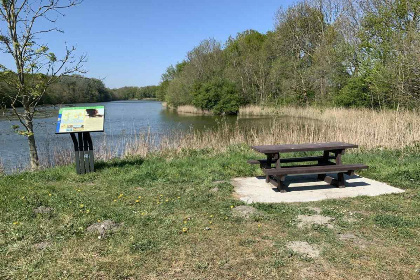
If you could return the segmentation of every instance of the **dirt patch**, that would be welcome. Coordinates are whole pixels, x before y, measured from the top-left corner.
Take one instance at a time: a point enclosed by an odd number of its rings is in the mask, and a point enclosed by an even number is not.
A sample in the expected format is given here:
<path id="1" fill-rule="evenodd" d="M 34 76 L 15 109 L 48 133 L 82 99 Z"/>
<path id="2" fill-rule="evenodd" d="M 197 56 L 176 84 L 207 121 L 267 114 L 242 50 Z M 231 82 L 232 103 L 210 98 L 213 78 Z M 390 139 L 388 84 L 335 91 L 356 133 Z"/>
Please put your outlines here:
<path id="1" fill-rule="evenodd" d="M 300 269 L 300 275 L 301 279 L 315 279 L 317 273 L 316 269 L 310 266 L 311 267 L 304 267 Z"/>
<path id="2" fill-rule="evenodd" d="M 238 206 L 232 209 L 233 215 L 235 217 L 249 218 L 250 216 L 254 215 L 259 214 L 259 211 L 253 207 L 251 206 L 247 206 L 241 205 L 243 206 Z"/>
<path id="3" fill-rule="evenodd" d="M 338 238 L 342 241 L 356 245 L 361 248 L 365 248 L 367 243 L 365 240 L 351 233 L 340 233 L 339 235 L 338 233 Z"/>
<path id="4" fill-rule="evenodd" d="M 298 218 L 299 222 L 297 226 L 299 227 L 297 228 L 302 228 L 309 227 L 314 224 L 319 225 L 324 225 L 331 229 L 333 228 L 333 225 L 329 223 L 334 220 L 334 218 L 326 216 L 318 215 L 313 215 L 309 216 L 305 215 L 299 215 Z"/>
<path id="5" fill-rule="evenodd" d="M 114 222 L 111 220 L 104 220 L 104 221 L 93 224 L 88 227 L 87 230 L 89 232 L 99 233 L 100 235 L 100 237 L 104 237 L 107 233 L 116 231 L 120 226 L 121 225 Z"/>
<path id="6" fill-rule="evenodd" d="M 48 207 L 42 206 L 38 206 L 40 207 L 34 209 L 33 212 L 36 214 L 46 214 L 50 213 L 55 209 Z"/>
<path id="7" fill-rule="evenodd" d="M 215 193 L 219 191 L 219 188 L 217 187 L 213 187 L 215 188 L 210 189 L 210 192 Z"/>
<path id="8" fill-rule="evenodd" d="M 318 249 L 314 248 L 315 247 L 306 242 L 300 241 L 292 241 L 294 242 L 290 242 L 285 246 L 289 249 L 297 253 L 305 256 L 311 258 L 318 258 L 320 253 Z"/>
<path id="9" fill-rule="evenodd" d="M 39 250 L 43 250 L 49 247 L 50 245 L 50 243 L 45 241 L 43 242 L 37 243 L 33 245 L 34 248 Z"/>

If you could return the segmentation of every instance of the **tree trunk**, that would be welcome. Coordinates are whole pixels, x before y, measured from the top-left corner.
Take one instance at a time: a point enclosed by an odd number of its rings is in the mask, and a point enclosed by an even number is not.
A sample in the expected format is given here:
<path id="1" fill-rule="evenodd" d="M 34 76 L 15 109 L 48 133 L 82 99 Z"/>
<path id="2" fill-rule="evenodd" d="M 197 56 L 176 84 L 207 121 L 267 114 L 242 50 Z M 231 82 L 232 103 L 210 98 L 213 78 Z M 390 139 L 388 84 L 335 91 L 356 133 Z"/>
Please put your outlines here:
<path id="1" fill-rule="evenodd" d="M 33 124 L 32 119 L 26 119 L 28 138 L 29 149 L 30 161 L 31 170 L 33 171 L 39 169 L 39 160 L 38 155 L 35 138 L 33 130 Z"/>

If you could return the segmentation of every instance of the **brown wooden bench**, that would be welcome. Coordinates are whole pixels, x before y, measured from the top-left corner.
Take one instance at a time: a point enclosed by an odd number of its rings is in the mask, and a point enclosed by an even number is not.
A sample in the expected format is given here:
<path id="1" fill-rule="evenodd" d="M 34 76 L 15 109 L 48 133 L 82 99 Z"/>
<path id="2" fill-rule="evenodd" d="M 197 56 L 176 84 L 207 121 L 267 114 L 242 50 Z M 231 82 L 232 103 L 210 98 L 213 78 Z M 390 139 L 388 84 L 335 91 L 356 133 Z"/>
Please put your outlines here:
<path id="1" fill-rule="evenodd" d="M 281 159 L 281 163 L 303 162 L 315 161 L 322 162 L 323 162 L 325 158 L 322 156 L 313 156 L 311 157 L 305 157 L 293 158 L 289 158 Z M 266 167 L 268 164 L 268 160 L 264 159 L 260 159 L 258 160 L 248 160 L 247 162 L 250 164 L 259 164 L 261 168 L 266 168 Z M 335 157 L 333 156 L 329 156 L 328 159 L 335 159 Z M 330 162 L 326 163 L 327 164 L 334 164 L 336 163 Z M 270 162 L 270 164 L 274 164 L 276 162 Z"/>
<path id="2" fill-rule="evenodd" d="M 346 149 L 359 147 L 357 145 L 340 142 L 329 142 L 326 143 L 292 144 L 280 145 L 272 145 L 252 146 L 253 149 L 266 155 L 267 159 L 253 160 L 249 160 L 248 163 L 253 164 L 259 164 L 266 176 L 266 183 L 270 182 L 276 186 L 280 192 L 287 192 L 287 187 L 284 183 L 286 176 L 290 175 L 309 174 L 318 174 L 318 179 L 323 180 L 330 184 L 340 187 L 345 187 L 344 174 L 353 175 L 355 170 L 367 169 L 368 166 L 361 164 L 343 165 L 341 159 Z M 280 153 L 301 152 L 307 151 L 323 151 L 323 156 L 317 156 L 290 158 L 280 158 Z M 316 164 L 287 166 L 281 166 L 285 163 L 304 162 L 313 162 L 315 160 Z M 326 173 L 337 173 L 337 179 L 327 176 Z"/>
<path id="3" fill-rule="evenodd" d="M 266 175 L 270 177 L 270 182 L 274 184 L 278 188 L 280 192 L 287 192 L 287 187 L 284 183 L 285 179 L 287 175 L 315 174 L 318 174 L 318 179 L 323 180 L 330 184 L 341 188 L 345 187 L 344 173 L 345 174 L 350 176 L 354 175 L 354 171 L 357 170 L 367 169 L 369 167 L 367 165 L 359 164 L 353 164 L 349 165 L 336 165 L 314 166 L 302 166 L 298 167 L 294 166 L 290 167 L 283 167 L 280 169 L 271 168 L 273 169 L 263 169 L 263 171 Z M 337 180 L 331 177 L 326 175 L 326 173 L 337 173 Z"/>

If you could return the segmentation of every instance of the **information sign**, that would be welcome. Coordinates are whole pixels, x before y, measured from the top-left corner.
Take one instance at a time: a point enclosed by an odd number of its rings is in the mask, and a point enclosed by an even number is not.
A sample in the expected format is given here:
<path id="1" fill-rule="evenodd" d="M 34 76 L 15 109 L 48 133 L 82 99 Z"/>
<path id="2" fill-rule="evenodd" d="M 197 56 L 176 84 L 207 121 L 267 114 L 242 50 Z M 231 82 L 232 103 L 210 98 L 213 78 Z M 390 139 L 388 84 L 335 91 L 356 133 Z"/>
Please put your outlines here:
<path id="1" fill-rule="evenodd" d="M 89 107 L 73 107 L 61 108 L 59 112 L 56 130 L 57 134 L 65 133 L 86 132 L 104 132 L 104 116 L 105 118 L 104 106 L 91 106 Z"/>

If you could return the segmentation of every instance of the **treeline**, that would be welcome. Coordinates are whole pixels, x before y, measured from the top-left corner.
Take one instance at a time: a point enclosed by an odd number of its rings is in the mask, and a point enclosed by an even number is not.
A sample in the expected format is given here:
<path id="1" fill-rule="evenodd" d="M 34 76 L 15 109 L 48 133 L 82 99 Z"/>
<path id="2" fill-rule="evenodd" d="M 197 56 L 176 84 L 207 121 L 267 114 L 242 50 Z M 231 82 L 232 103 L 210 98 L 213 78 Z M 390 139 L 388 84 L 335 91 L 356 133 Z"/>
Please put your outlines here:
<path id="1" fill-rule="evenodd" d="M 40 104 L 62 104 L 81 103 L 104 102 L 116 100 L 138 99 L 149 98 L 155 98 L 157 86 L 135 87 L 126 87 L 115 89 L 110 89 L 105 86 L 102 80 L 92 78 L 88 78 L 78 75 L 73 75 L 69 76 L 64 76 L 50 86 L 42 98 Z M 1 75 L 2 79 L 0 81 L 0 105 L 10 106 L 11 99 L 16 93 L 16 89 L 8 85 L 6 81 L 8 75 Z"/>
<path id="2" fill-rule="evenodd" d="M 115 101 L 116 100 L 122 100 L 139 99 L 152 98 L 156 98 L 156 94 L 159 87 L 160 86 L 146 86 L 144 87 L 124 87 L 112 90 L 112 95 Z"/>
<path id="3" fill-rule="evenodd" d="M 157 92 L 157 97 L 174 106 L 189 104 L 218 113 L 236 114 L 240 105 L 253 104 L 286 104 L 381 108 L 418 107 L 420 103 L 420 0 L 315 0 L 297 3 L 286 10 L 280 9 L 276 15 L 276 26 L 274 30 L 264 34 L 251 30 L 240 33 L 235 37 L 227 40 L 224 45 L 212 39 L 205 40 L 187 54 L 186 59 L 174 66 L 170 66 L 162 76 L 162 80 Z"/>

